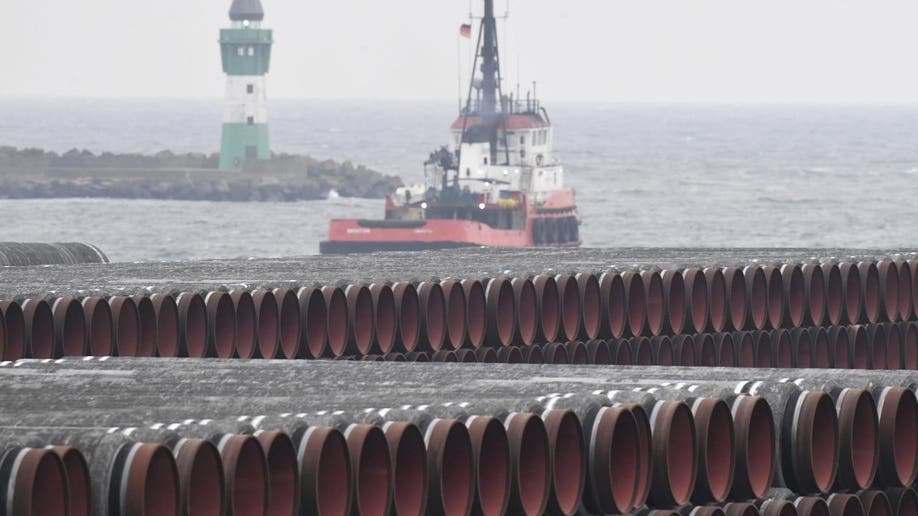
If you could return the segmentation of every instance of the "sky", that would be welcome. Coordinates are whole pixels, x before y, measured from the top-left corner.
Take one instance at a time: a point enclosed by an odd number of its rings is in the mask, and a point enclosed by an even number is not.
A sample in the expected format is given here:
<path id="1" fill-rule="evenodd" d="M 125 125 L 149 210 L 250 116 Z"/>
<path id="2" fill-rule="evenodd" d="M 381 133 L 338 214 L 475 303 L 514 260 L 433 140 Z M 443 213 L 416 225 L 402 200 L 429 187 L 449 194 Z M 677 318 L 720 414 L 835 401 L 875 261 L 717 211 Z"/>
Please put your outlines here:
<path id="1" fill-rule="evenodd" d="M 556 101 L 734 103 L 918 103 L 918 1 L 901 0 L 509 0 L 510 19 L 500 25 L 506 89 L 538 80 L 539 97 Z M 153 97 L 221 97 L 225 91 L 217 43 L 218 29 L 229 25 L 227 13 L 231 0 L 5 0 L 3 10 L 7 22 L 0 36 L 4 65 L 0 96 Z M 466 81 L 471 42 L 457 38 L 460 24 L 469 20 L 469 0 L 262 0 L 266 11 L 265 26 L 274 29 L 276 41 L 268 83 L 269 95 L 275 98 L 342 99 L 456 99 L 460 64 Z M 502 14 L 508 0 L 495 0 Z M 473 11 L 480 12 L 480 0 L 474 0 Z"/>

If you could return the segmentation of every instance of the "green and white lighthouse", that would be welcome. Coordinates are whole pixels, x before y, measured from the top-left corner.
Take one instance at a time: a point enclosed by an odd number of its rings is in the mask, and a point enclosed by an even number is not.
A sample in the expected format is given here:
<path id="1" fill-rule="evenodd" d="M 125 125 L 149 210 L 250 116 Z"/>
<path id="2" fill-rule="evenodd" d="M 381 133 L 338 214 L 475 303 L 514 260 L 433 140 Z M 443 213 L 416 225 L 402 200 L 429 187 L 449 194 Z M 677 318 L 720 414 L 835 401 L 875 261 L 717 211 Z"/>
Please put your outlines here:
<path id="1" fill-rule="evenodd" d="M 270 158 L 269 134 L 267 121 L 266 90 L 265 76 L 269 70 L 272 42 L 272 31 L 261 27 L 264 13 L 260 0 L 233 0 L 229 13 L 232 28 L 220 30 L 220 42 L 223 70 L 227 77 L 221 144 L 220 169 L 240 169 L 247 160 L 265 160 Z"/>

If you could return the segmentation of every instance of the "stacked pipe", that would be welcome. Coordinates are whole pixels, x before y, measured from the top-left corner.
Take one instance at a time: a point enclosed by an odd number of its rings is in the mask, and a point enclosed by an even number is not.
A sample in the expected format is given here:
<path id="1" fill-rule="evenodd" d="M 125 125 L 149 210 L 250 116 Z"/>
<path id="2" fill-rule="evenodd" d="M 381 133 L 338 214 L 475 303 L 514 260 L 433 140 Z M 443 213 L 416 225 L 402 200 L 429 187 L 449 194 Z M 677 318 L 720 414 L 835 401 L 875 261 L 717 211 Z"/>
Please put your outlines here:
<path id="1" fill-rule="evenodd" d="M 913 372 L 840 372 L 808 370 L 629 368 L 382 364 L 353 362 L 117 359 L 63 359 L 52 361 L 20 361 L 0 366 L 0 439 L 9 452 L 1 463 L 17 467 L 17 475 L 0 467 L 0 480 L 12 498 L 84 507 L 84 514 L 300 514 L 358 514 L 505 514 L 604 514 L 659 510 L 701 514 L 719 510 L 783 514 L 789 510 L 812 511 L 824 501 L 833 515 L 880 505 L 897 514 L 912 514 L 918 457 L 918 413 Z M 58 450 L 66 450 L 72 456 L 69 467 Z M 53 498 L 49 490 L 68 485 Z"/>
<path id="2" fill-rule="evenodd" d="M 111 296 L 15 298 L 0 303 L 5 360 L 75 356 L 131 356 L 300 359 L 337 358 L 467 360 L 489 359 L 487 350 L 519 346 L 524 356 L 579 361 L 597 348 L 615 348 L 611 363 L 696 365 L 918 369 L 918 296 L 913 296 L 918 261 L 887 261 L 835 262 L 675 270 L 640 270 L 475 279 L 307 286 L 299 288 L 245 289 Z"/>

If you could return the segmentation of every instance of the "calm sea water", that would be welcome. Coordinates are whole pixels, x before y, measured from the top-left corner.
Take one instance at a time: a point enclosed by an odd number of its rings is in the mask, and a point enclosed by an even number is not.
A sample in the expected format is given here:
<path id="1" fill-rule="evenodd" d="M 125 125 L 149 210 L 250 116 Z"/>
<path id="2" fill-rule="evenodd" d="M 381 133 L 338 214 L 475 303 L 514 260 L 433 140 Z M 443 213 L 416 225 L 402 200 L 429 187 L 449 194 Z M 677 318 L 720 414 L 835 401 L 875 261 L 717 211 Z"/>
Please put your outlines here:
<path id="1" fill-rule="evenodd" d="M 581 233 L 585 245 L 603 247 L 654 246 L 783 246 L 918 247 L 918 106 L 644 106 L 568 104 L 550 105 L 557 149 L 567 166 L 567 183 L 576 189 L 583 222 Z M 382 200 L 339 199 L 297 203 L 222 203 L 80 199 L 0 201 L 3 217 L 0 240 L 35 241 L 81 240 L 95 243 L 118 261 L 295 255 L 316 253 L 330 217 L 381 217 Z M 65 151 L 71 148 L 118 152 L 214 152 L 219 144 L 221 108 L 219 99 L 0 99 L 0 145 L 26 146 Z M 451 103 L 276 101 L 270 103 L 273 150 L 358 162 L 411 181 L 420 179 L 422 159 L 444 142 L 456 108 Z"/>

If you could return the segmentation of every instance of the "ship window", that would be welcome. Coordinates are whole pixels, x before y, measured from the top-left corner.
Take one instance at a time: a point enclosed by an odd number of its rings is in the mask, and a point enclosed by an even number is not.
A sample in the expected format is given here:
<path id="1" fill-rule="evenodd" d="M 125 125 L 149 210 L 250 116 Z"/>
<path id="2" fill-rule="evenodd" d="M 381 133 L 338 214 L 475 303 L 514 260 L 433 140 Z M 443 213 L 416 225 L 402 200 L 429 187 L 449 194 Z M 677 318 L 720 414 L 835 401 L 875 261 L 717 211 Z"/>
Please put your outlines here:
<path id="1" fill-rule="evenodd" d="M 247 125 L 254 125 L 254 117 L 252 116 L 248 116 L 247 119 Z"/>
<path id="2" fill-rule="evenodd" d="M 238 47 L 237 50 L 237 55 L 240 56 L 244 56 L 244 48 L 242 47 Z"/>
<path id="3" fill-rule="evenodd" d="M 246 88 L 247 94 L 253 94 L 254 92 L 254 84 L 247 84 Z"/>
<path id="4" fill-rule="evenodd" d="M 254 56 L 254 47 L 250 47 L 252 46 L 248 47 L 248 56 Z"/>
<path id="5" fill-rule="evenodd" d="M 525 135 L 521 135 L 520 138 L 520 143 L 521 145 L 525 145 Z"/>
<path id="6" fill-rule="evenodd" d="M 484 157 L 483 160 L 483 164 L 486 165 L 488 164 L 488 157 Z"/>
<path id="7" fill-rule="evenodd" d="M 466 177 L 470 177 L 470 170 L 468 167 L 465 172 Z"/>

